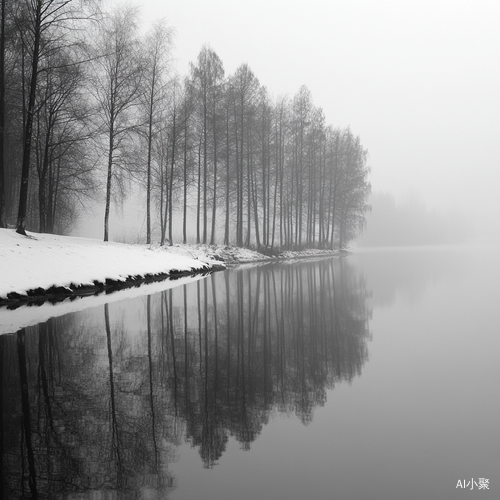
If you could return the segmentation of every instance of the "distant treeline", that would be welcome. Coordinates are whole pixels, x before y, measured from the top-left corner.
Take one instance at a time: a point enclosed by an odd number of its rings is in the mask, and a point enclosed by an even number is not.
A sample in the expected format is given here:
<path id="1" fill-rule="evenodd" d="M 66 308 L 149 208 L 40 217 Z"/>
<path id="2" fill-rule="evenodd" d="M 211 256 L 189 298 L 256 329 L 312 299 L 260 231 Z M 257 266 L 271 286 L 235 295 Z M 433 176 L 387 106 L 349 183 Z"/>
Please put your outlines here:
<path id="1" fill-rule="evenodd" d="M 91 201 L 105 198 L 104 239 L 108 240 L 111 201 L 123 199 L 131 184 L 141 183 L 145 192 L 145 241 L 173 242 L 173 214 L 182 216 L 182 241 L 195 238 L 196 242 L 288 247 L 310 245 L 324 247 L 345 246 L 363 226 L 369 191 L 367 153 L 351 130 L 327 126 L 322 109 L 314 105 L 309 90 L 302 86 L 294 97 L 272 97 L 246 63 L 226 78 L 221 58 L 210 47 L 204 46 L 186 77 L 175 75 L 171 67 L 172 28 L 157 22 L 146 36 L 139 36 L 136 9 L 122 7 L 110 13 L 101 12 L 91 0 L 37 0 L 13 2 L 2 0 L 0 76 L 1 101 L 0 136 L 0 225 L 14 224 L 22 234 L 25 228 L 45 232 L 68 232 Z"/>
<path id="2" fill-rule="evenodd" d="M 472 218 L 465 212 L 456 211 L 441 212 L 434 210 L 429 210 L 422 201 L 415 197 L 410 197 L 398 203 L 392 195 L 385 193 L 379 193 L 373 192 L 369 199 L 371 210 L 366 219 L 366 231 L 358 240 L 358 244 L 362 246 L 401 246 L 463 243 L 471 240 L 477 235 L 472 222 Z"/>

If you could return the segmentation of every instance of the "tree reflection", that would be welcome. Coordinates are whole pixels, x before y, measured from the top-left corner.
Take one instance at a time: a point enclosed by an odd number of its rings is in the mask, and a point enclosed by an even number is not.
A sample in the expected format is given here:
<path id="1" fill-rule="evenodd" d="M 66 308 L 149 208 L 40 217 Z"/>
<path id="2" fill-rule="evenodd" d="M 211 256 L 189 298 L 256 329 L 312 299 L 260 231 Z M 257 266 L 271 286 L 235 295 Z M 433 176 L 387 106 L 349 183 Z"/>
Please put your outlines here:
<path id="1" fill-rule="evenodd" d="M 243 449 L 249 449 L 272 414 L 277 411 L 296 416 L 306 425 L 312 420 L 315 407 L 325 404 L 327 390 L 360 374 L 367 355 L 368 322 L 367 295 L 363 281 L 345 261 L 328 259 L 319 262 L 235 269 L 155 295 L 61 317 L 10 336 L 0 337 L 0 395 L 3 413 L 0 422 L 1 474 L 0 491 L 5 497 L 50 498 L 77 492 L 81 499 L 116 490 L 122 498 L 138 498 L 145 489 L 164 499 L 176 484 L 168 469 L 183 438 L 199 449 L 204 467 L 213 468 L 225 451 L 230 435 L 237 439 Z"/>
<path id="2" fill-rule="evenodd" d="M 156 349 L 150 349 L 154 355 L 135 358 L 124 340 L 123 325 L 113 317 L 112 307 L 105 306 L 91 315 L 68 315 L 0 339 L 4 354 L 2 393 L 2 415 L 6 438 L 2 446 L 2 498 L 56 498 L 78 493 L 80 498 L 94 498 L 112 491 L 119 492 L 121 498 L 138 498 L 143 488 L 149 488 L 163 499 L 175 484 L 166 467 L 173 459 L 173 450 L 170 445 L 173 419 L 165 420 L 159 437 L 155 433 L 155 419 L 159 406 L 148 379 L 151 372 L 150 360 L 157 368 Z"/>
<path id="3" fill-rule="evenodd" d="M 19 375 L 21 399 L 22 415 L 22 428 L 24 441 L 28 463 L 28 482 L 31 498 L 37 498 L 37 486 L 33 443 L 32 438 L 32 432 L 28 383 L 25 341 L 25 329 L 21 329 L 17 335 L 17 345 L 18 357 Z M 22 478 L 26 475 L 24 468 L 24 460 L 23 462 Z"/>
<path id="4" fill-rule="evenodd" d="M 4 403 L 4 369 L 5 359 L 4 355 L 5 347 L 4 349 L 6 337 L 5 335 L 0 335 L 0 497 L 4 495 L 1 494 L 5 491 L 4 482 L 4 417 L 3 413 Z"/>
<path id="5" fill-rule="evenodd" d="M 205 467 L 213 467 L 224 452 L 229 435 L 234 436 L 244 449 L 249 449 L 274 410 L 297 415 L 305 425 L 312 420 L 314 408 L 326 402 L 326 391 L 341 381 L 350 381 L 359 374 L 367 356 L 368 321 L 367 296 L 363 280 L 344 262 L 326 260 L 320 263 L 258 267 L 251 270 L 235 270 L 214 276 L 197 285 L 195 300 L 187 301 L 188 285 L 181 293 L 174 290 L 165 293 L 182 296 L 182 301 L 174 299 L 172 314 L 184 318 L 184 326 L 175 333 L 184 340 L 176 344 L 171 355 L 177 357 L 178 384 L 184 388 L 179 391 L 179 418 L 186 423 L 186 439 L 199 448 Z M 198 359 L 198 370 L 188 364 L 190 359 Z"/>

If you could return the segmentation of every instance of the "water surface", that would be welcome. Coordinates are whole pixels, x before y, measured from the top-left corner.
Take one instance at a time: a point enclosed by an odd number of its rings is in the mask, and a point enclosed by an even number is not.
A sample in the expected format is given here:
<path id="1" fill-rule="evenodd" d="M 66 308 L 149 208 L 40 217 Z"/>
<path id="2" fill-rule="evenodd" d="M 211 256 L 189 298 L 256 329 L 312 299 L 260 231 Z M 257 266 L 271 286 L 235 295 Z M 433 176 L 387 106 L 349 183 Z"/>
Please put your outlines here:
<path id="1" fill-rule="evenodd" d="M 5 498 L 100 499 L 116 498 L 227 499 L 333 499 L 394 499 L 498 497 L 500 449 L 498 383 L 498 289 L 500 270 L 494 249 L 442 249 L 369 250 L 344 258 L 236 268 L 150 295 L 109 303 L 54 318 L 0 338 L 3 443 L 2 450 L 1 490 Z M 477 490 L 480 477 L 489 479 L 489 490 Z M 456 488 L 458 480 L 469 480 L 469 490 Z"/>

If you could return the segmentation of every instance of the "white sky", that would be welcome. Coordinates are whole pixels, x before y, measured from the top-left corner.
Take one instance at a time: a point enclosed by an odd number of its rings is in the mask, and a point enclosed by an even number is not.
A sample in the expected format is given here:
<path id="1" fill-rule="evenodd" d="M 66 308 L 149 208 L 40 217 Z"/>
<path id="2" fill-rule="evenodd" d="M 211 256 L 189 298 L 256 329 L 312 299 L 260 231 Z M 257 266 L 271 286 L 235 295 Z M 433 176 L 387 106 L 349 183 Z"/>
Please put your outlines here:
<path id="1" fill-rule="evenodd" d="M 185 76 L 190 61 L 194 61 L 203 44 L 208 43 L 222 59 L 227 74 L 232 73 L 242 62 L 247 62 L 258 78 L 274 95 L 287 94 L 292 97 L 303 83 L 311 90 L 315 104 L 323 108 L 328 122 L 335 126 L 349 126 L 370 152 L 372 190 L 392 192 L 399 200 L 410 194 L 419 196 L 431 207 L 460 206 L 466 210 L 479 208 L 500 221 L 500 4 L 497 0 L 290 0 L 140 0 L 130 3 L 141 6 L 144 27 L 162 16 L 176 31 L 174 55 L 179 73 Z"/>

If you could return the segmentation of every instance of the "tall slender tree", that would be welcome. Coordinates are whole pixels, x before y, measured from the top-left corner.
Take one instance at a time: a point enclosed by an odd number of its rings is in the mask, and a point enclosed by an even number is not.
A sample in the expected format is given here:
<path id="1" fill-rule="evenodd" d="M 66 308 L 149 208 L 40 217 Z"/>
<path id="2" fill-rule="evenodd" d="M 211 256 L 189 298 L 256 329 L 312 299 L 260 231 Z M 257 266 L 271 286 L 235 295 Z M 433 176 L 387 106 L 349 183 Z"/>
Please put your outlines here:
<path id="1" fill-rule="evenodd" d="M 111 201 L 114 191 L 113 180 L 122 188 L 123 177 L 130 167 L 127 150 L 131 145 L 132 137 L 137 134 L 139 127 L 137 109 L 142 90 L 141 81 L 143 74 L 143 63 L 138 35 L 137 10 L 131 7 L 124 7 L 114 11 L 103 20 L 96 38 L 96 45 L 94 49 L 94 72 L 90 90 L 97 102 L 100 124 L 99 128 L 101 143 L 106 155 L 106 184 L 104 226 L 104 242 L 109 240 L 109 222 Z M 119 190 L 122 197 L 125 191 Z"/>
<path id="2" fill-rule="evenodd" d="M 4 151 L 5 135 L 5 17 L 6 11 L 5 6 L 6 0 L 1 0 L 0 13 L 1 17 L 0 22 L 0 227 L 6 227 L 5 200 L 5 170 L 4 161 L 5 155 Z"/>
<path id="3" fill-rule="evenodd" d="M 161 124 L 159 119 L 161 114 L 161 107 L 165 106 L 166 90 L 168 79 L 171 47 L 173 38 L 173 30 L 163 21 L 158 21 L 145 38 L 145 68 L 143 81 L 144 85 L 144 91 L 142 101 L 142 106 L 145 117 L 145 137 L 147 150 L 146 159 L 146 243 L 151 244 L 151 202 L 152 180 L 152 160 L 154 139 L 158 132 L 158 128 Z"/>
<path id="4" fill-rule="evenodd" d="M 18 214 L 16 231 L 21 234 L 26 235 L 25 228 L 25 222 L 27 210 L 29 173 L 31 149 L 32 129 L 35 110 L 35 102 L 38 71 L 38 64 L 40 56 L 40 43 L 43 21 L 44 17 L 42 8 L 44 3 L 43 0 L 35 0 L 31 5 L 30 13 L 32 18 L 33 43 L 32 48 L 31 74 L 29 86 L 29 93 L 27 111 L 27 116 L 24 131 L 24 142 L 20 193 Z"/>
<path id="5" fill-rule="evenodd" d="M 193 162 L 191 158 L 191 152 L 193 148 L 192 141 L 191 122 L 194 109 L 193 102 L 193 93 L 189 78 L 185 78 L 184 83 L 184 94 L 182 108 L 183 132 L 183 142 L 182 146 L 183 156 L 182 158 L 183 170 L 183 243 L 187 242 L 188 195 L 188 190 L 192 176 L 189 172 L 192 170 Z"/>
<path id="6" fill-rule="evenodd" d="M 247 210 L 246 224 L 247 232 L 247 244 L 250 236 L 251 226 L 251 208 L 252 198 L 251 191 L 252 145 L 251 141 L 252 135 L 252 122 L 259 86 L 259 82 L 250 68 L 246 63 L 237 68 L 236 72 L 229 79 L 233 101 L 234 121 L 234 136 L 236 151 L 236 239 L 237 245 L 242 246 L 244 242 L 244 216 L 245 194 Z"/>
<path id="7" fill-rule="evenodd" d="M 25 226 L 28 204 L 28 189 L 33 128 L 34 121 L 40 59 L 52 49 L 51 41 L 56 39 L 58 44 L 64 39 L 68 40 L 72 36 L 75 20 L 87 18 L 84 8 L 90 1 L 80 0 L 24 0 L 25 11 L 28 20 L 27 27 L 27 36 L 23 38 L 27 46 L 26 51 L 31 59 L 30 64 L 30 72 L 27 94 L 26 118 L 24 124 L 22 165 L 18 213 L 16 229 L 18 233 L 26 235 Z"/>
<path id="8" fill-rule="evenodd" d="M 191 65 L 191 77 L 195 91 L 195 95 L 199 106 L 199 118 L 198 123 L 200 138 L 202 146 L 202 166 L 203 186 L 201 190 L 203 199 L 203 231 L 202 242 L 207 244 L 208 226 L 208 211 L 209 169 L 211 165 L 216 167 L 217 157 L 217 144 L 210 140 L 211 139 L 210 128 L 213 129 L 214 125 L 216 104 L 220 94 L 220 85 L 222 84 L 224 73 L 222 62 L 214 50 L 205 45 L 198 56 L 197 65 Z M 209 161 L 209 148 L 211 145 L 214 156 L 215 163 Z"/>

